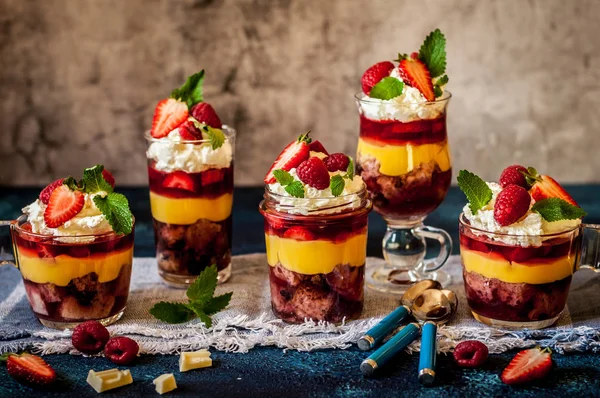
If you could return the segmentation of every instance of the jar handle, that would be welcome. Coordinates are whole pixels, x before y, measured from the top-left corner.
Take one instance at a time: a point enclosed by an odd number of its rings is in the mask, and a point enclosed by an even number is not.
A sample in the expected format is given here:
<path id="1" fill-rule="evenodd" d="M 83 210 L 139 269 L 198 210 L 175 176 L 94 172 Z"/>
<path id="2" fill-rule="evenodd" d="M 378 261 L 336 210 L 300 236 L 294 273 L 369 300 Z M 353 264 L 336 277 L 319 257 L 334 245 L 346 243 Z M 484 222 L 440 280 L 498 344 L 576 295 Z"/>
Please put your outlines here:
<path id="1" fill-rule="evenodd" d="M 13 221 L 6 221 L 0 220 L 0 266 L 5 265 L 11 265 L 16 266 L 15 258 L 12 251 L 13 246 L 11 237 L 11 233 L 12 225 Z"/>
<path id="2" fill-rule="evenodd" d="M 452 251 L 452 240 L 450 235 L 444 230 L 434 227 L 421 225 L 413 229 L 416 236 L 436 240 L 440 243 L 440 251 L 437 257 L 432 261 L 427 263 L 422 271 L 423 272 L 427 273 L 435 271 L 442 267 L 448 259 Z"/>
<path id="3" fill-rule="evenodd" d="M 580 259 L 578 264 L 580 268 L 590 269 L 596 272 L 600 272 L 600 224 L 582 224 L 581 227 L 582 237 Z"/>

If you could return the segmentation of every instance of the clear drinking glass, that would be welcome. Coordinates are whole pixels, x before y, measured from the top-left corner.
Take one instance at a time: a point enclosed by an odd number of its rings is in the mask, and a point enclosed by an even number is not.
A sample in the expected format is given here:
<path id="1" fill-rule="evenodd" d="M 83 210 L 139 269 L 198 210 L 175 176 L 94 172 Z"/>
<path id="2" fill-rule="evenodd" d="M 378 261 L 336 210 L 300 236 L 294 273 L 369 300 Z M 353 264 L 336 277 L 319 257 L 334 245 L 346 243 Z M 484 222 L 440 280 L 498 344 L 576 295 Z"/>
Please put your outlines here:
<path id="1" fill-rule="evenodd" d="M 87 320 L 96 320 L 105 325 L 112 324 L 122 317 L 128 297 L 133 258 L 134 235 L 133 231 L 127 235 L 119 235 L 113 232 L 92 235 L 68 236 L 45 235 L 33 233 L 25 215 L 21 215 L 17 220 L 0 222 L 0 226 L 9 226 L 10 232 L 12 251 L 7 247 L 1 247 L 0 265 L 11 264 L 17 267 L 22 275 L 27 297 L 35 315 L 44 326 L 59 329 L 70 329 Z"/>
<path id="2" fill-rule="evenodd" d="M 438 100 L 418 105 L 415 115 L 410 121 L 391 120 L 386 115 L 395 114 L 398 105 L 390 101 L 372 99 L 359 94 L 355 96 L 360 118 L 360 129 L 357 152 L 356 169 L 366 183 L 375 211 L 383 217 L 387 224 L 387 230 L 383 240 L 383 252 L 386 264 L 373 270 L 367 270 L 367 285 L 377 290 L 394 293 L 402 293 L 410 284 L 423 279 L 435 279 L 444 285 L 450 282 L 449 274 L 438 270 L 446 261 L 451 252 L 452 244 L 450 237 L 446 231 L 422 224 L 427 215 L 435 210 L 445 198 L 451 181 L 451 164 L 447 138 L 446 113 L 451 94 L 446 92 Z M 426 238 L 437 240 L 440 245 L 440 253 L 434 261 L 425 260 L 426 248 Z"/>
<path id="3" fill-rule="evenodd" d="M 159 274 L 166 283 L 178 287 L 188 287 L 206 267 L 216 264 L 218 271 L 218 282 L 222 283 L 228 280 L 231 274 L 232 212 L 234 177 L 235 130 L 224 125 L 222 129 L 226 138 L 226 145 L 231 145 L 231 159 L 226 165 L 222 165 L 222 155 L 218 152 L 222 147 L 213 151 L 208 140 L 173 141 L 153 138 L 146 131 L 150 201 L 155 233 L 156 252 Z M 151 154 L 170 159 L 167 165 L 160 164 Z"/>

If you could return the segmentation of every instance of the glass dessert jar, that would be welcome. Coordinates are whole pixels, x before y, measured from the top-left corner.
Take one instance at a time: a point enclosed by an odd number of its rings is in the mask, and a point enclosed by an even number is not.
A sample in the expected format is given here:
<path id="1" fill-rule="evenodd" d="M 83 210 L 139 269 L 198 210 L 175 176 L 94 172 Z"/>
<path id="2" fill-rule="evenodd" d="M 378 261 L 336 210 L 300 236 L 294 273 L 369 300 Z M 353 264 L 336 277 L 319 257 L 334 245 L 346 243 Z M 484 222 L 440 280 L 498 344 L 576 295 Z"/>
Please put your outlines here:
<path id="1" fill-rule="evenodd" d="M 9 226 L 11 238 L 13 257 L 9 248 L 2 248 L 3 255 L 0 259 L 0 264 L 11 264 L 17 267 L 22 275 L 28 300 L 35 315 L 44 326 L 59 329 L 69 329 L 86 320 L 96 320 L 105 325 L 112 324 L 122 317 L 128 297 L 133 258 L 134 232 L 125 235 L 112 232 L 74 236 L 46 235 L 32 232 L 27 215 L 23 215 L 16 220 L 0 222 L 0 225 Z"/>
<path id="2" fill-rule="evenodd" d="M 598 249 L 600 244 L 600 225 L 582 224 L 561 232 L 542 235 L 515 235 L 490 232 L 472 227 L 465 215 L 461 213 L 459 220 L 460 249 L 465 288 L 468 304 L 474 317 L 480 322 L 493 326 L 516 329 L 524 328 L 537 329 L 550 326 L 556 322 L 565 307 L 573 273 L 582 267 L 600 271 L 600 266 Z"/>
<path id="3" fill-rule="evenodd" d="M 300 323 L 310 318 L 316 321 L 340 322 L 358 317 L 362 310 L 367 238 L 368 215 L 372 205 L 364 188 L 356 193 L 336 197 L 308 198 L 295 198 L 270 192 L 268 185 L 259 208 L 264 217 L 266 248 L 269 270 L 272 309 L 276 316 L 290 323 Z"/>
<path id="4" fill-rule="evenodd" d="M 216 263 L 219 273 L 219 283 L 225 282 L 231 275 L 232 212 L 234 171 L 233 162 L 236 131 L 225 124 L 222 128 L 225 138 L 224 144 L 218 148 L 213 149 L 209 140 L 184 140 L 178 135 L 174 141 L 168 137 L 157 139 L 146 133 L 150 200 L 155 233 L 156 253 L 159 273 L 163 280 L 169 284 L 180 287 L 184 287 L 192 283 L 203 269 Z"/>

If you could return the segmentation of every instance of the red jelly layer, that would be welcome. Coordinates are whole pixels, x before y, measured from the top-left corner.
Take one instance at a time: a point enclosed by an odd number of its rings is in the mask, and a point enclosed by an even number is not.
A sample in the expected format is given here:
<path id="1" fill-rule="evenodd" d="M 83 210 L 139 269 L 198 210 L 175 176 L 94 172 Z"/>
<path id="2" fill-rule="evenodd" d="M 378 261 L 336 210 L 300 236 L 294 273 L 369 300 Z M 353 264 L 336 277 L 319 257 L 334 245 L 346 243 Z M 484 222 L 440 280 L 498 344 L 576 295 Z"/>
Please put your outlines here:
<path id="1" fill-rule="evenodd" d="M 368 219 L 366 214 L 361 214 L 354 216 L 350 216 L 346 215 L 343 219 L 334 221 L 333 218 L 326 216 L 319 216 L 319 220 L 310 222 L 302 218 L 306 216 L 296 217 L 292 215 L 288 215 L 284 218 L 271 214 L 265 213 L 264 229 L 266 234 L 287 238 L 292 238 L 300 240 L 327 240 L 335 242 L 343 242 L 356 235 L 367 233 L 367 223 Z M 300 233 L 293 233 L 300 229 L 306 232 Z"/>
<path id="2" fill-rule="evenodd" d="M 376 121 L 368 119 L 364 115 L 360 115 L 360 137 L 365 140 L 377 145 L 401 145 L 412 144 L 416 145 L 432 143 L 438 143 L 446 140 L 447 136 L 446 121 L 446 116 L 443 115 L 435 119 L 424 119 L 408 122 L 402 122 L 394 120 L 388 120 Z"/>
<path id="3" fill-rule="evenodd" d="M 233 192 L 233 176 L 234 172 L 233 163 L 229 168 L 214 169 L 210 169 L 200 172 L 189 173 L 182 171 L 168 172 L 156 170 L 151 163 L 148 168 L 149 184 L 150 191 L 163 196 L 174 198 L 215 198 L 224 194 Z"/>

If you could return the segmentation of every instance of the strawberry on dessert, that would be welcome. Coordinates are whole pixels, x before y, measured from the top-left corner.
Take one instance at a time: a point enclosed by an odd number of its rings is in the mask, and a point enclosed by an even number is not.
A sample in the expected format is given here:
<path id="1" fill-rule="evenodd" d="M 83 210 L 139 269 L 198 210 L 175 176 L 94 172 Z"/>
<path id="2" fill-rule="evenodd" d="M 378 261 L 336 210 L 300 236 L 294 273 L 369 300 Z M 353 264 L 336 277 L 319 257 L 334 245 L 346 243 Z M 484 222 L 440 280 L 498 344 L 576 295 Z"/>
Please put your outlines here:
<path id="1" fill-rule="evenodd" d="M 169 98 L 160 101 L 156 107 L 153 119 L 151 133 L 152 137 L 157 138 L 162 138 L 168 135 L 172 130 L 176 128 L 188 119 L 188 109 L 186 104 L 173 98 Z"/>
<path id="2" fill-rule="evenodd" d="M 310 131 L 307 132 L 307 133 L 300 135 L 298 139 L 294 141 L 284 148 L 275 161 L 264 178 L 264 182 L 267 184 L 275 183 L 276 179 L 273 172 L 276 170 L 290 171 L 290 170 L 299 166 L 303 162 L 309 158 L 311 138 L 309 137 Z"/>
<path id="3" fill-rule="evenodd" d="M 319 140 L 315 140 L 310 143 L 309 148 L 310 152 L 313 152 L 322 153 L 326 155 L 329 155 L 328 151 L 327 151 L 323 145 Z"/>
<path id="4" fill-rule="evenodd" d="M 217 114 L 211 105 L 205 102 L 200 102 L 193 107 L 191 111 L 191 115 L 198 121 L 207 125 L 214 128 L 221 129 L 222 125 L 221 121 Z"/>

